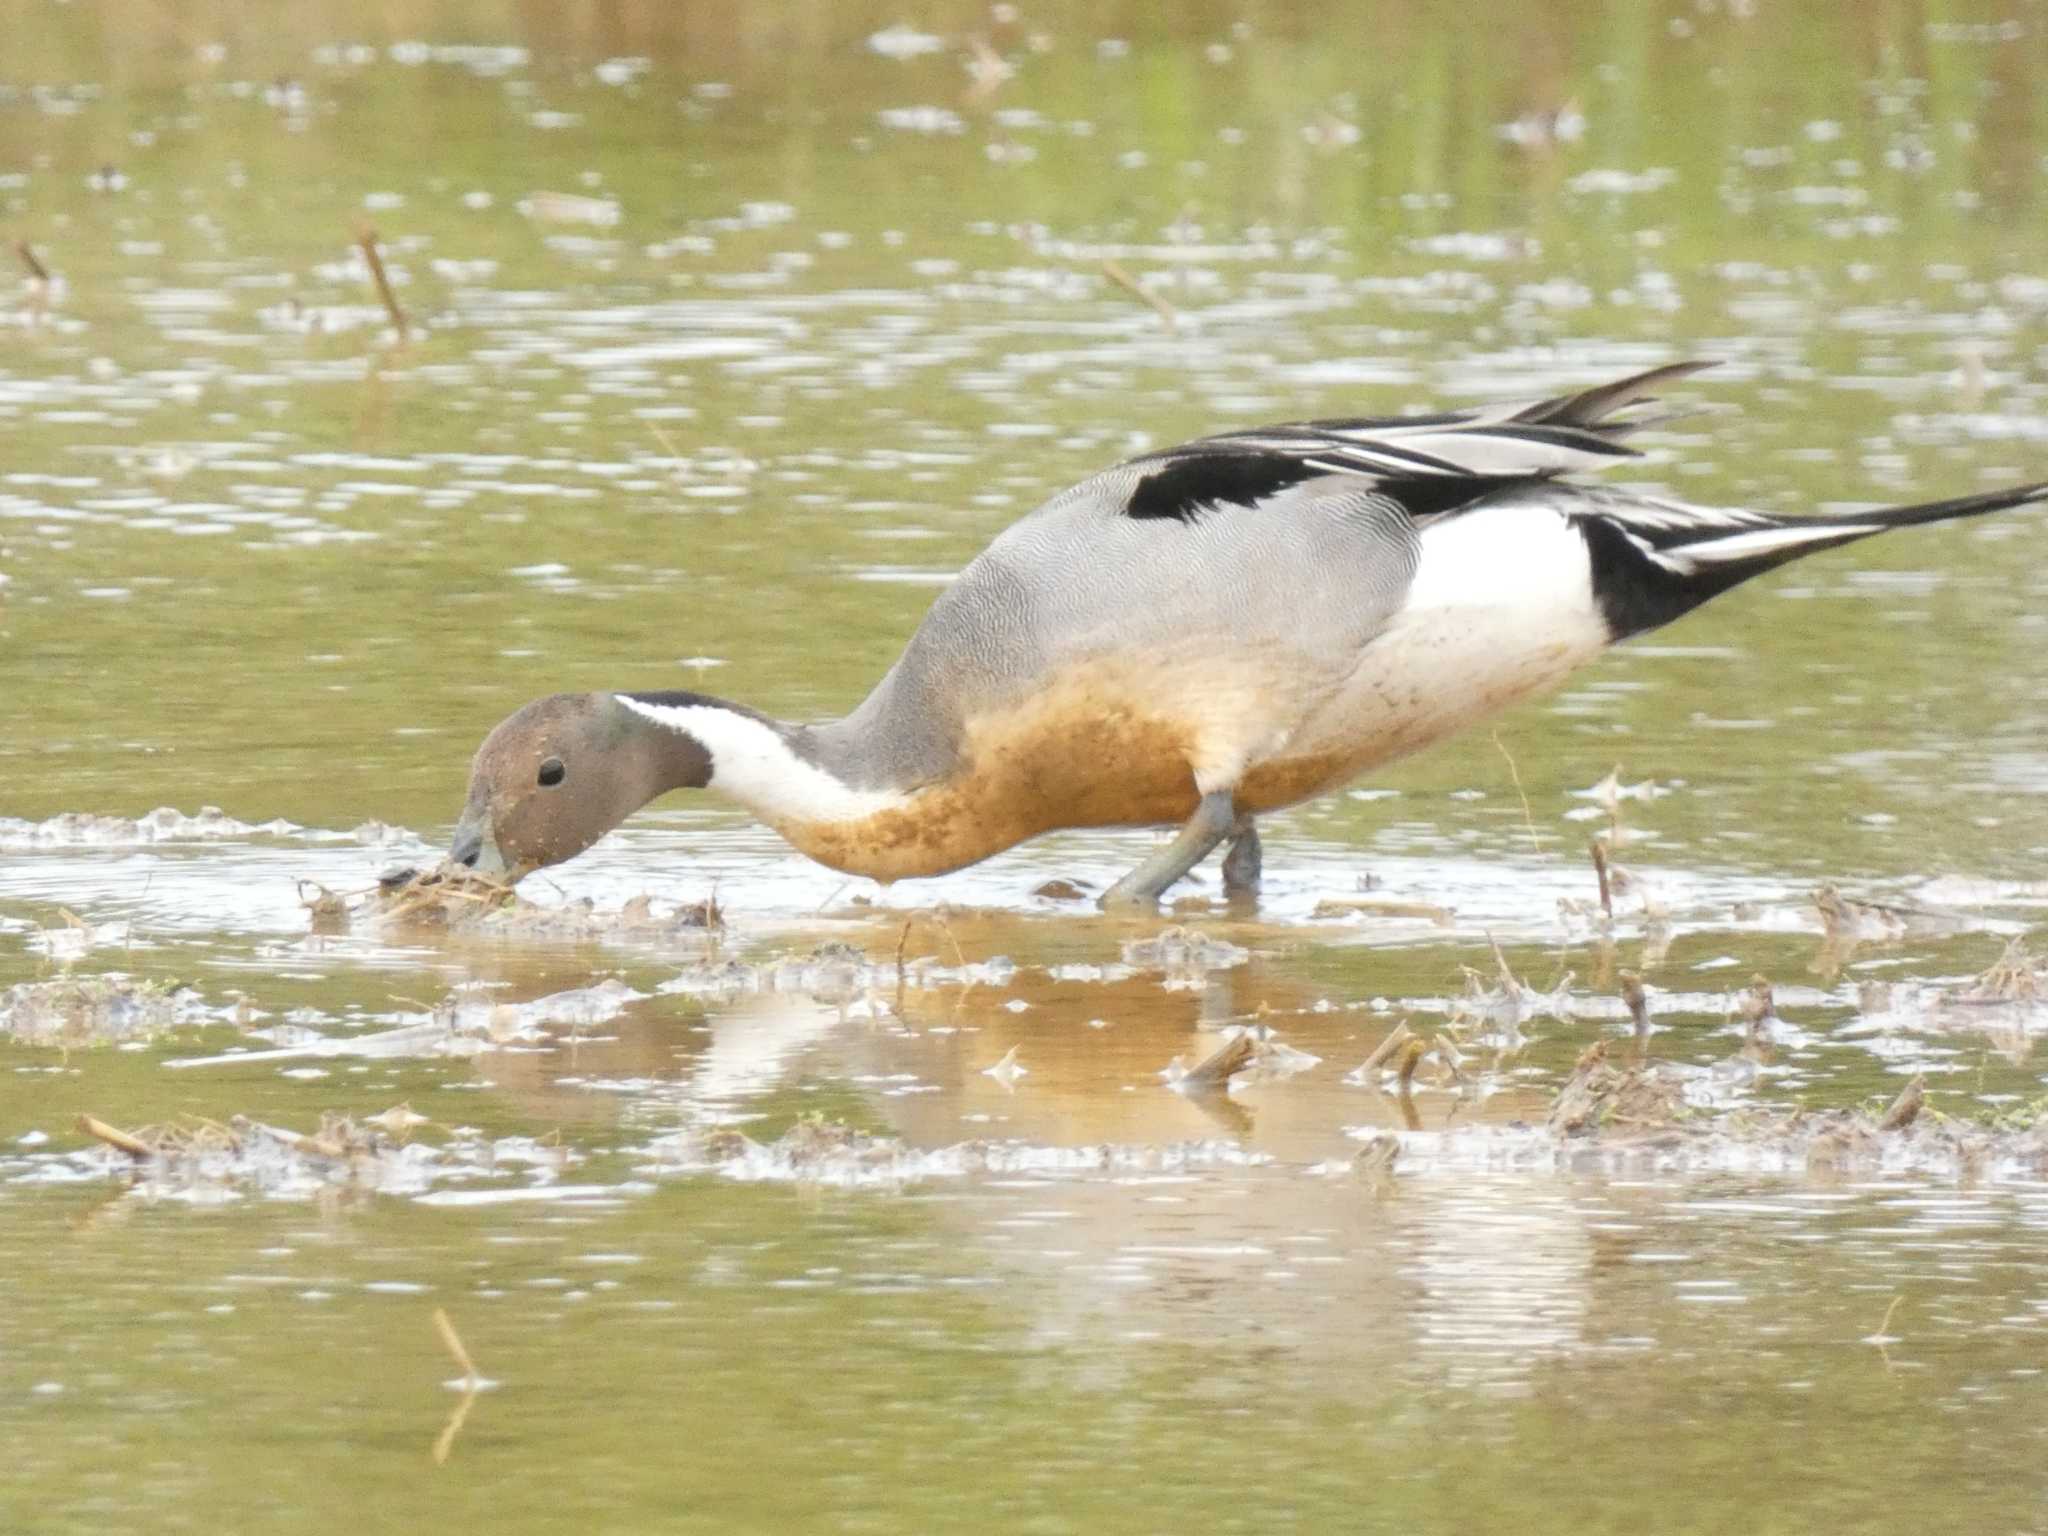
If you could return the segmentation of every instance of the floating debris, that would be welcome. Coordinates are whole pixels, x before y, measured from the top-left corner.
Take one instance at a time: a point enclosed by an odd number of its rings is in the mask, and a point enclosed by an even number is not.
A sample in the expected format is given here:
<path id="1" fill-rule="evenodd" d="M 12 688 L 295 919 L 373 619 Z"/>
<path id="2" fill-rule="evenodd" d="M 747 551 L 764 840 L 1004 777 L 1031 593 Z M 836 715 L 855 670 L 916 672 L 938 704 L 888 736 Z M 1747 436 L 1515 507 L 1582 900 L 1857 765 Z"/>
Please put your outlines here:
<path id="1" fill-rule="evenodd" d="M 1028 1074 L 1028 1070 L 1018 1062 L 1019 1046 L 1012 1045 L 998 1062 L 983 1070 L 983 1075 L 994 1079 L 1006 1088 L 1014 1087 L 1017 1081 Z"/>
<path id="2" fill-rule="evenodd" d="M 1321 1064 L 1321 1057 L 1293 1046 L 1269 1030 L 1254 1028 L 1247 1031 L 1254 1039 L 1254 1059 L 1251 1072 L 1242 1081 L 1268 1081 L 1284 1079 L 1309 1070 Z"/>
<path id="3" fill-rule="evenodd" d="M 726 999 L 756 993 L 807 995 L 822 1001 L 844 1002 L 872 993 L 894 993 L 900 989 L 922 989 L 946 986 L 1005 986 L 1017 976 L 1017 966 L 1006 956 L 998 955 L 979 962 L 945 965 L 928 956 L 908 961 L 871 962 L 860 949 L 840 941 L 826 941 L 806 956 L 788 956 L 756 963 L 733 959 L 700 961 L 658 986 L 657 992 Z"/>
<path id="4" fill-rule="evenodd" d="M 1455 915 L 1453 909 L 1427 902 L 1368 897 L 1340 897 L 1319 900 L 1309 916 L 1316 919 L 1347 917 L 1417 918 L 1440 928 L 1453 927 Z"/>
<path id="5" fill-rule="evenodd" d="M 1597 1055 L 1586 1067 L 1592 1099 L 1559 1109 L 1573 1128 L 1479 1123 L 1432 1132 L 1363 1127 L 1348 1133 L 1364 1144 L 1358 1157 L 1317 1162 L 1304 1171 L 1328 1177 L 1364 1169 L 1407 1175 L 1470 1169 L 1517 1171 L 1599 1171 L 1676 1174 L 1726 1171 L 1802 1177 L 1868 1173 L 2037 1180 L 2048 1174 L 2048 1098 L 2008 1121 L 1986 1126 L 1927 1116 L 1893 1128 L 1868 1111 L 1690 1110 L 1662 1074 L 1618 1070 Z M 1067 1146 L 981 1140 L 924 1148 L 821 1117 L 805 1117 L 774 1143 L 760 1144 L 732 1126 L 697 1126 L 663 1135 L 641 1149 L 643 1173 L 710 1174 L 741 1180 L 888 1188 L 919 1181 L 989 1175 L 1082 1176 L 1274 1165 L 1274 1158 L 1231 1138 L 1160 1144 L 1093 1143 Z"/>
<path id="6" fill-rule="evenodd" d="M 0 1034 L 23 1044 L 72 1048 L 119 1044 L 151 1038 L 181 1026 L 212 1021 L 214 1017 L 192 989 L 175 989 L 150 981 L 111 973 L 82 977 L 66 976 L 44 981 L 19 983 L 0 992 Z"/>
<path id="7" fill-rule="evenodd" d="M 493 910 L 514 905 L 519 900 L 512 885 L 479 874 L 464 866 L 445 861 L 434 869 L 423 871 L 409 868 L 397 870 L 381 878 L 375 891 L 368 893 L 360 908 L 351 913 L 382 922 L 431 926 L 458 926 Z"/>
<path id="8" fill-rule="evenodd" d="M 720 961 L 706 961 L 692 966 L 659 986 L 658 992 L 727 1000 L 746 994 L 774 989 L 764 983 L 764 968 L 755 964 L 731 959 Z"/>
<path id="9" fill-rule="evenodd" d="M 1905 1129 L 1915 1121 L 1924 1105 L 1925 1075 L 1916 1074 L 1879 1119 L 1877 1129 L 1881 1131 L 1897 1131 Z"/>
<path id="10" fill-rule="evenodd" d="M 126 946 L 132 943 L 132 931 L 129 924 L 117 921 L 99 924 L 88 923 L 67 909 L 60 909 L 61 926 L 40 930 L 29 935 L 28 945 L 31 950 L 62 966 L 73 964 L 94 948 L 119 945 Z"/>
<path id="11" fill-rule="evenodd" d="M 1349 1171 L 1380 1180 L 1391 1174 L 1402 1152 L 1402 1138 L 1388 1132 L 1378 1131 L 1371 1134 L 1363 1146 L 1352 1158 Z"/>
<path id="12" fill-rule="evenodd" d="M 301 1133 L 237 1115 L 224 1122 L 193 1117 L 127 1131 L 90 1114 L 79 1117 L 79 1129 L 101 1145 L 65 1156 L 62 1162 L 77 1177 L 100 1177 L 117 1172 L 133 1180 L 133 1192 L 145 1199 L 179 1199 L 208 1204 L 247 1193 L 267 1198 L 304 1198 L 335 1185 L 388 1194 L 417 1194 L 444 1180 L 501 1180 L 509 1174 L 527 1173 L 547 1183 L 579 1158 L 576 1153 L 527 1138 L 490 1139 L 475 1135 L 458 1136 L 441 1148 L 393 1136 L 382 1125 L 399 1111 L 364 1120 L 329 1113 L 313 1133 Z"/>
<path id="13" fill-rule="evenodd" d="M 154 1149 L 150 1143 L 142 1138 L 120 1130 L 90 1115 L 82 1113 L 77 1119 L 78 1130 L 139 1160 L 154 1156 Z"/>
<path id="14" fill-rule="evenodd" d="M 164 1065 L 175 1069 L 252 1064 L 303 1059 L 390 1059 L 474 1056 L 501 1047 L 545 1041 L 551 1028 L 581 1030 L 611 1021 L 629 1004 L 649 996 L 614 978 L 521 1003 L 497 1002 L 486 986 L 461 987 L 413 1023 L 363 1034 L 326 1036 L 294 1026 L 250 1032 L 250 1038 L 280 1040 L 275 1049 L 231 1051 L 213 1055 L 173 1059 Z"/>
<path id="15" fill-rule="evenodd" d="M 1902 1127 L 1886 1130 L 1876 1116 L 1855 1110 L 1777 1112 L 1742 1110 L 1653 1123 L 1593 1120 L 1571 1135 L 1548 1127 L 1471 1125 L 1451 1130 L 1401 1133 L 1396 1171 L 1405 1176 L 1472 1171 L 1577 1172 L 1672 1177 L 1717 1173 L 1824 1178 L 1892 1176 L 2023 1182 L 2032 1186 L 2048 1175 L 2048 1113 L 2023 1124 L 1976 1125 L 1925 1115 Z M 1369 1145 L 1388 1132 L 1354 1132 Z"/>
<path id="16" fill-rule="evenodd" d="M 1226 1091 L 1230 1080 L 1251 1065 L 1255 1054 L 1254 1042 L 1248 1033 L 1241 1032 L 1234 1035 L 1215 1051 L 1189 1068 L 1177 1057 L 1161 1072 L 1169 1087 L 1185 1094 L 1195 1094 Z"/>
<path id="17" fill-rule="evenodd" d="M 1651 1063 L 1618 1068 L 1607 1062 L 1606 1041 L 1597 1041 L 1581 1055 L 1569 1080 L 1556 1097 L 1546 1125 L 1559 1136 L 1575 1136 L 1608 1129 L 1659 1130 L 1675 1123 L 1688 1113 L 1684 1089 L 1666 1065 Z"/>
<path id="18" fill-rule="evenodd" d="M 429 1118 L 413 1111 L 409 1103 L 402 1103 L 376 1115 L 362 1116 L 362 1123 L 376 1128 L 400 1141 L 408 1139 L 413 1130 L 430 1123 Z"/>
<path id="19" fill-rule="evenodd" d="M 1396 1023 L 1394 1028 L 1353 1072 L 1344 1079 L 1346 1083 L 1358 1086 L 1377 1086 L 1379 1074 L 1385 1066 L 1408 1041 L 1414 1038 L 1414 1033 L 1406 1019 Z"/>
<path id="20" fill-rule="evenodd" d="M 1190 1068 L 1176 1056 L 1160 1074 L 1170 1088 L 1185 1094 L 1197 1095 L 1230 1090 L 1249 1083 L 1286 1079 L 1320 1064 L 1321 1058 L 1286 1044 L 1261 1026 L 1233 1028 L 1219 1048 Z"/>
<path id="21" fill-rule="evenodd" d="M 1192 927 L 1169 926 L 1149 939 L 1124 941 L 1120 953 L 1125 964 L 1147 969 L 1160 969 L 1166 973 L 1163 984 L 1169 989 L 1199 989 L 1205 986 L 1208 972 L 1240 966 L 1250 958 L 1250 951 L 1229 942 L 1210 938 Z"/>
<path id="22" fill-rule="evenodd" d="M 2033 959 L 2020 938 L 2009 939 L 1999 959 L 1967 987 L 1950 995 L 1949 1000 L 1961 1004 L 1991 1004 L 2036 1003 L 2048 998 L 2048 975 Z"/>
<path id="23" fill-rule="evenodd" d="M 1770 1021 L 1777 1018 L 1775 992 L 1769 980 L 1761 974 L 1755 974 L 1737 1002 L 1736 1013 L 1744 1021 L 1748 1038 L 1753 1042 L 1759 1042 L 1767 1037 Z"/>
<path id="24" fill-rule="evenodd" d="M 1087 899 L 1089 893 L 1086 887 L 1070 879 L 1057 878 L 1046 881 L 1032 890 L 1031 895 L 1042 899 L 1064 901 L 1079 901 Z"/>
<path id="25" fill-rule="evenodd" d="M 508 885 L 446 861 L 431 869 L 400 868 L 383 876 L 376 888 L 350 896 L 304 881 L 299 895 L 313 934 L 346 934 L 359 924 L 441 929 L 462 934 L 521 940 L 658 942 L 723 931 L 726 917 L 714 896 L 690 902 L 660 901 L 645 893 L 613 911 L 601 910 L 588 898 L 548 906 L 529 901 Z"/>
<path id="26" fill-rule="evenodd" d="M 1819 913 L 1827 941 L 1844 952 L 1866 943 L 1895 943 L 1906 935 L 1907 925 L 1904 915 L 1897 910 L 1875 904 L 1852 901 L 1843 897 L 1833 885 L 1824 885 L 1815 890 L 1812 899 Z"/>
<path id="27" fill-rule="evenodd" d="M 2039 1037 L 2048 1031 L 2048 975 L 2038 966 L 2018 939 L 2010 941 L 1998 961 L 1963 987 L 1950 987 L 1910 981 L 1864 980 L 1857 985 L 1856 998 L 1862 1018 L 1837 1034 L 1842 1037 L 1887 1036 L 1896 1031 L 1945 1033 L 1964 1030 L 1980 1035 L 2017 1065 L 2026 1061 Z"/>
<path id="28" fill-rule="evenodd" d="M 1490 939 L 1496 965 L 1494 982 L 1469 967 L 1464 968 L 1466 984 L 1463 994 L 1452 1004 L 1453 1021 L 1497 1025 L 1504 1037 L 1517 1037 L 1522 1019 L 1546 1014 L 1560 1021 L 1568 1021 L 1577 1012 L 1570 994 L 1575 975 L 1566 971 L 1548 994 L 1536 991 L 1514 975 L 1497 940 Z"/>
<path id="29" fill-rule="evenodd" d="M 350 922 L 350 908 L 346 898 L 314 882 L 302 881 L 299 888 L 301 904 L 308 916 L 311 933 L 319 935 L 329 935 L 347 933 Z M 307 895 L 309 887 L 313 894 Z"/>
<path id="30" fill-rule="evenodd" d="M 692 1128 L 662 1136 L 643 1149 L 645 1172 L 660 1174 L 713 1174 L 744 1182 L 791 1182 L 843 1187 L 894 1187 L 923 1180 L 981 1175 L 1029 1175 L 1167 1173 L 1206 1167 L 1255 1167 L 1271 1165 L 1271 1156 L 1247 1149 L 1231 1138 L 1165 1144 L 1052 1146 L 1020 1142 L 970 1141 L 939 1148 L 918 1148 L 892 1136 L 873 1135 L 842 1123 L 806 1116 L 775 1142 L 764 1145 L 729 1127 Z"/>

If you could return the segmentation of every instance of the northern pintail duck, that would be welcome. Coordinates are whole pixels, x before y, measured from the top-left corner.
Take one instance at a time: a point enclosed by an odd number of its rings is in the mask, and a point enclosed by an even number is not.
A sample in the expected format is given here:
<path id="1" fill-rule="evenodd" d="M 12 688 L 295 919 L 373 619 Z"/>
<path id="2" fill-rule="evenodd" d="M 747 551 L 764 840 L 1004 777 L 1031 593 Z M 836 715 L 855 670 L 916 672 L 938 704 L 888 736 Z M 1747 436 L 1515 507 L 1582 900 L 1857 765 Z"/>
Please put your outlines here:
<path id="1" fill-rule="evenodd" d="M 1060 827 L 1179 825 L 1181 831 L 1106 892 L 1104 905 L 1149 904 L 1226 839 L 1225 888 L 1255 889 L 1260 861 L 1254 817 L 1316 797 L 1556 684 L 1610 645 L 1665 624 L 1746 579 L 1802 556 L 1908 525 L 1966 517 L 2048 500 L 2048 483 L 1824 519 L 1705 507 L 1562 479 L 1633 455 L 1622 439 L 1658 417 L 1625 410 L 1705 363 L 1677 363 L 1554 400 L 1385 419 L 1323 420 L 1217 435 L 1121 463 L 1059 494 L 1000 534 L 939 597 L 897 662 L 853 713 L 833 722 L 796 726 L 697 692 L 635 691 L 554 695 L 528 704 L 493 730 L 478 751 L 451 857 L 508 880 L 575 856 L 654 798 L 676 789 L 717 788 L 822 864 L 883 881 L 945 874 Z"/>

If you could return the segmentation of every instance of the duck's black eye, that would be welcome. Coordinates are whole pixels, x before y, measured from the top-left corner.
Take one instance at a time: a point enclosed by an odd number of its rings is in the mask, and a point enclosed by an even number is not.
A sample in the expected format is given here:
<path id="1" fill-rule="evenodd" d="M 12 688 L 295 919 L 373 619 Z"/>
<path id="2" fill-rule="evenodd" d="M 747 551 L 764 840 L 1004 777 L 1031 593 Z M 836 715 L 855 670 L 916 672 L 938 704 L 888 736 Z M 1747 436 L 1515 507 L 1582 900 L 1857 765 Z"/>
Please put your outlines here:
<path id="1" fill-rule="evenodd" d="M 559 758 L 550 757 L 541 763 L 538 770 L 538 784 L 542 787 L 554 787 L 563 782 L 566 772 L 565 766 Z"/>

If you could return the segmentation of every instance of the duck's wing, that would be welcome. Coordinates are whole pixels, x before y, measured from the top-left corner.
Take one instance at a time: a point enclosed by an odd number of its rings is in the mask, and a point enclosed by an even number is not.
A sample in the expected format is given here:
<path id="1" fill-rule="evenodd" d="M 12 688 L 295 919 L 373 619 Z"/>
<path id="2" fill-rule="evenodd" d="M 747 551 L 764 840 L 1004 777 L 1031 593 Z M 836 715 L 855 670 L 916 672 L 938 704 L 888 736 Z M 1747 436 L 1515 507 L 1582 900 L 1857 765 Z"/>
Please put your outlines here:
<path id="1" fill-rule="evenodd" d="M 1695 361 L 1668 365 L 1566 396 L 1427 416 L 1315 420 L 1210 436 L 1135 459 L 1079 489 L 1098 489 L 1105 512 L 1139 520 L 1191 522 L 1230 507 L 1252 507 L 1291 487 L 1326 476 L 1361 477 L 1420 517 L 1429 517 L 1518 484 L 1606 466 L 1634 454 L 1623 438 L 1668 416 L 1621 413 L 1631 406 L 1651 403 L 1654 389 L 1712 365 Z"/>

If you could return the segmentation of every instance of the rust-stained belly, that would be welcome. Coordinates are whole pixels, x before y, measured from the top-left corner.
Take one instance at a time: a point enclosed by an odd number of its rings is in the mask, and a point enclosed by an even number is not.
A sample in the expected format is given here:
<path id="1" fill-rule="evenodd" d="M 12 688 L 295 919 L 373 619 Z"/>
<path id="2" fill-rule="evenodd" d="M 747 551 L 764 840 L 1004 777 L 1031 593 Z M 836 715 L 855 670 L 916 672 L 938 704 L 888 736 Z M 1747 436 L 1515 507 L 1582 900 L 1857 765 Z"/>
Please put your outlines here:
<path id="1" fill-rule="evenodd" d="M 1316 689 L 1296 658 L 1195 653 L 1169 664 L 1105 660 L 1074 668 L 1030 697 L 968 719 L 959 766 L 946 777 L 908 794 L 902 804 L 851 822 L 778 821 L 777 830 L 799 850 L 829 867 L 886 881 L 948 873 L 1054 829 L 1179 824 L 1199 802 L 1198 769 L 1218 783 L 1218 764 L 1245 764 L 1233 787 L 1238 808 L 1253 815 L 1278 810 L 1334 790 L 1373 768 L 1427 747 L 1476 720 L 1558 682 L 1599 646 L 1590 641 L 1522 643 L 1522 635 L 1490 633 L 1487 624 L 1456 619 L 1400 631 L 1367 648 L 1350 673 Z"/>
<path id="2" fill-rule="evenodd" d="M 1198 801 L 1187 731 L 1122 698 L 1095 699 L 1092 712 L 1064 699 L 971 724 L 961 766 L 950 776 L 913 793 L 904 804 L 849 823 L 786 822 L 776 830 L 801 851 L 827 866 L 885 881 L 944 873 L 979 861 L 1038 834 L 1060 828 L 1178 823 L 1191 815 Z"/>

